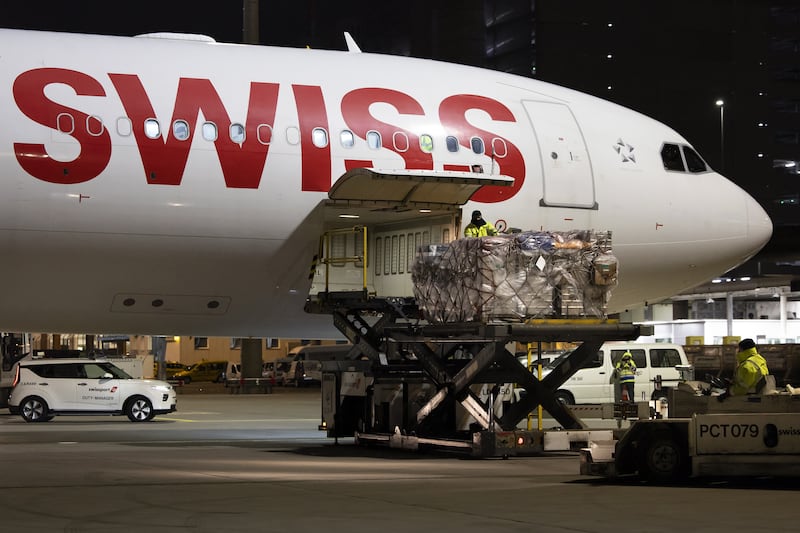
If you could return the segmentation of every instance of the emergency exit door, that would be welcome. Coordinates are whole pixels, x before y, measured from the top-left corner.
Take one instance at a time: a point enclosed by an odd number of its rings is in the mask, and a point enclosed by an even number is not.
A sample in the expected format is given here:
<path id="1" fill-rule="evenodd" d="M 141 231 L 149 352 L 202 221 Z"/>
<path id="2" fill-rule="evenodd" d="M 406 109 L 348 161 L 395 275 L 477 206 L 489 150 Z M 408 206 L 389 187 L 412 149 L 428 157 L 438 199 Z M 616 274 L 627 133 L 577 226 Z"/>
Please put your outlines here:
<path id="1" fill-rule="evenodd" d="M 542 205 L 593 209 L 597 208 L 591 162 L 581 130 L 569 107 L 560 103 L 533 101 L 522 101 L 533 126 L 541 155 L 543 182 L 543 192 Z"/>

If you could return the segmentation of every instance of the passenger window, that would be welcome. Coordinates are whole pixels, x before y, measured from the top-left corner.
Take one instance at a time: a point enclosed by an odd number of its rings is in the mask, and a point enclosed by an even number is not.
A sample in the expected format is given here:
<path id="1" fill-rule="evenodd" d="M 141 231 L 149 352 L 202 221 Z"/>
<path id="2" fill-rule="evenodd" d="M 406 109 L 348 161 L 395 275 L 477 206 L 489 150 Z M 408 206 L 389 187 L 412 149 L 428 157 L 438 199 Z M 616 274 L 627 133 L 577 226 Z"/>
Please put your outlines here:
<path id="1" fill-rule="evenodd" d="M 379 132 L 372 130 L 367 133 L 367 142 L 370 149 L 376 150 L 381 148 L 382 146 L 381 136 Z"/>
<path id="2" fill-rule="evenodd" d="M 272 127 L 267 124 L 260 124 L 257 129 L 257 137 L 259 142 L 263 145 L 269 145 L 271 141 L 272 133 Z"/>
<path id="3" fill-rule="evenodd" d="M 646 355 L 644 349 L 632 349 L 628 351 L 630 351 L 633 357 L 634 363 L 638 369 L 647 367 Z M 612 365 L 615 365 L 619 361 L 626 350 L 611 350 Z"/>
<path id="4" fill-rule="evenodd" d="M 695 173 L 705 172 L 708 170 L 707 166 L 700 156 L 691 148 L 687 146 L 683 146 L 683 150 L 686 163 L 690 172 Z"/>
<path id="5" fill-rule="evenodd" d="M 314 145 L 319 148 L 325 148 L 328 144 L 328 138 L 327 131 L 322 128 L 314 128 L 312 131 L 312 141 Z"/>
<path id="6" fill-rule="evenodd" d="M 173 124 L 173 135 L 176 139 L 181 141 L 189 139 L 189 126 L 187 122 L 183 120 L 176 120 Z"/>
<path id="7" fill-rule="evenodd" d="M 393 132 L 392 139 L 395 150 L 399 152 L 406 152 L 409 148 L 409 140 L 407 135 L 403 132 Z"/>
<path id="8" fill-rule="evenodd" d="M 294 126 L 291 126 L 286 129 L 286 139 L 288 144 L 292 145 L 296 145 L 300 143 L 300 132 L 298 128 Z"/>
<path id="9" fill-rule="evenodd" d="M 217 140 L 218 134 L 216 125 L 212 122 L 205 122 L 202 126 L 202 134 L 203 138 L 207 141 L 211 141 L 212 142 Z"/>
<path id="10" fill-rule="evenodd" d="M 230 127 L 230 135 L 231 141 L 237 144 L 242 144 L 245 139 L 245 129 L 243 125 L 238 123 L 233 123 Z"/>
<path id="11" fill-rule="evenodd" d="M 146 119 L 144 123 L 144 132 L 147 137 L 151 139 L 159 138 L 161 134 L 160 129 L 160 125 L 156 119 Z"/>
<path id="12" fill-rule="evenodd" d="M 57 117 L 57 127 L 58 131 L 62 133 L 71 134 L 75 129 L 75 123 L 74 119 L 71 114 L 65 113 L 60 113 Z"/>
<path id="13" fill-rule="evenodd" d="M 420 136 L 420 147 L 423 152 L 428 153 L 432 152 L 433 148 L 433 138 L 428 134 L 424 134 Z"/>
<path id="14" fill-rule="evenodd" d="M 505 140 L 497 137 L 492 139 L 492 152 L 495 157 L 500 158 L 504 158 L 507 156 L 508 150 Z"/>
<path id="15" fill-rule="evenodd" d="M 458 152 L 459 148 L 459 144 L 458 139 L 454 136 L 446 136 L 446 146 L 448 151 L 453 153 Z"/>
<path id="16" fill-rule="evenodd" d="M 667 368 L 682 364 L 679 352 L 674 349 L 652 349 L 650 352 L 651 367 L 656 368 Z"/>
<path id="17" fill-rule="evenodd" d="M 348 148 L 352 148 L 355 143 L 355 137 L 352 131 L 348 130 L 342 130 L 340 133 L 340 142 L 343 147 Z"/>
<path id="18" fill-rule="evenodd" d="M 473 137 L 470 142 L 471 142 L 471 146 L 472 150 L 475 154 L 483 154 L 485 150 L 483 140 L 478 137 Z"/>
<path id="19" fill-rule="evenodd" d="M 665 144 L 662 149 L 661 154 L 664 167 L 666 170 L 686 172 L 685 170 L 679 147 L 674 144 Z"/>
<path id="20" fill-rule="evenodd" d="M 87 116 L 86 121 L 86 128 L 89 135 L 97 137 L 103 134 L 105 130 L 104 125 L 102 121 L 99 117 L 93 115 L 91 116 Z"/>
<path id="21" fill-rule="evenodd" d="M 117 132 L 120 136 L 126 137 L 131 135 L 132 131 L 132 127 L 131 120 L 127 117 L 118 117 L 116 122 Z"/>

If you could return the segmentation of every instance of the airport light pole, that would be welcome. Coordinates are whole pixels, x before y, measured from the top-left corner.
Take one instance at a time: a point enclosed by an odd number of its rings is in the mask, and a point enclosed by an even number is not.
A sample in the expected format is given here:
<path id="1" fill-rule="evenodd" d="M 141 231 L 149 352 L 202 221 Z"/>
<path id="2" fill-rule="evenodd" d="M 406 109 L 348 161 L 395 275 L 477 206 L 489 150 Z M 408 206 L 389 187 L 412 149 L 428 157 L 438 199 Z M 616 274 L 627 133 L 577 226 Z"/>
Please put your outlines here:
<path id="1" fill-rule="evenodd" d="M 720 114 L 720 171 L 724 171 L 724 101 L 721 99 L 717 99 L 715 103 L 718 108 L 719 106 Z"/>

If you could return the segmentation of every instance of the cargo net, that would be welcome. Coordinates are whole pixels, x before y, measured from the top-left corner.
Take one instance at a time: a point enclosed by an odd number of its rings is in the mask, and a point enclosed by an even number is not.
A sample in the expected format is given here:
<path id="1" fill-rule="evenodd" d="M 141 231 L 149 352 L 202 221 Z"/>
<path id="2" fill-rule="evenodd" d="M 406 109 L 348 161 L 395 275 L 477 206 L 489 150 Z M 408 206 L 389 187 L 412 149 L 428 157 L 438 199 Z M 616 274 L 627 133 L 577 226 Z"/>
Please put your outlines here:
<path id="1" fill-rule="evenodd" d="M 521 321 L 530 318 L 592 317 L 605 318 L 611 289 L 617 284 L 617 259 L 611 252 L 611 232 L 582 231 L 560 232 L 534 231 L 488 237 L 459 239 L 448 244 L 432 244 L 420 246 L 412 270 L 415 298 L 426 319 L 433 323 L 504 320 Z"/>

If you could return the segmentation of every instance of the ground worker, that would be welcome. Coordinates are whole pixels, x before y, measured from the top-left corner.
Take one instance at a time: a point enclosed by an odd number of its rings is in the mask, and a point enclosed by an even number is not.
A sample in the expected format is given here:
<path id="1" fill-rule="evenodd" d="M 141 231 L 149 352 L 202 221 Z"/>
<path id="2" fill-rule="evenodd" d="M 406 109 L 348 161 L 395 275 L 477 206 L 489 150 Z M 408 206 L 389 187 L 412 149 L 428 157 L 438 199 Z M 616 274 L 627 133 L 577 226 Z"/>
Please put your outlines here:
<path id="1" fill-rule="evenodd" d="M 626 401 L 630 402 L 634 401 L 634 393 L 635 377 L 637 369 L 630 351 L 625 351 L 620 360 L 616 363 L 614 372 L 619 388 L 619 393 L 620 401 Z"/>
<path id="2" fill-rule="evenodd" d="M 766 383 L 766 377 L 769 373 L 767 364 L 765 358 L 758 353 L 755 342 L 751 338 L 746 338 L 740 342 L 738 346 L 739 350 L 736 355 L 737 365 L 732 383 L 725 392 L 717 398 L 721 401 L 732 395 L 739 396 L 748 394 L 759 393 L 764 387 Z"/>
<path id="3" fill-rule="evenodd" d="M 480 237 L 497 235 L 498 233 L 495 227 L 490 223 L 484 220 L 480 211 L 475 209 L 472 214 L 472 218 L 470 224 L 466 226 L 464 233 L 465 237 Z"/>

